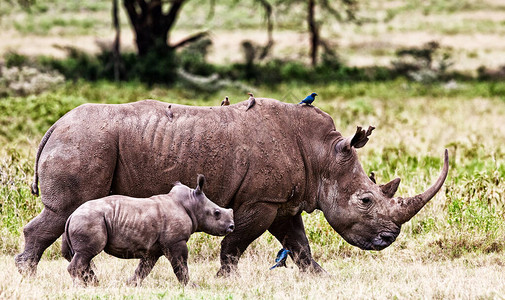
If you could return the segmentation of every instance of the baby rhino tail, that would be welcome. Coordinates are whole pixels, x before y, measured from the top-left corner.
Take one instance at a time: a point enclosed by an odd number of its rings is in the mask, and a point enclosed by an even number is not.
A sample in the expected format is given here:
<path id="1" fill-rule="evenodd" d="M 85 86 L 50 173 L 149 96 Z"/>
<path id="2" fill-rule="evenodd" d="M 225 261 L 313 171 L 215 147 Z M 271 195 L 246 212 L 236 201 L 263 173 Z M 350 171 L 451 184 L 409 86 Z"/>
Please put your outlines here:
<path id="1" fill-rule="evenodd" d="M 34 181 L 31 186 L 31 193 L 36 196 L 39 196 L 38 181 L 38 179 L 36 175 L 35 174 L 35 178 Z"/>
<path id="2" fill-rule="evenodd" d="M 62 255 L 66 260 L 70 262 L 74 256 L 75 252 L 72 247 L 68 232 L 68 227 L 71 217 L 71 215 L 67 220 L 65 226 L 65 230 L 62 236 L 62 245 L 61 252 L 62 250 Z"/>

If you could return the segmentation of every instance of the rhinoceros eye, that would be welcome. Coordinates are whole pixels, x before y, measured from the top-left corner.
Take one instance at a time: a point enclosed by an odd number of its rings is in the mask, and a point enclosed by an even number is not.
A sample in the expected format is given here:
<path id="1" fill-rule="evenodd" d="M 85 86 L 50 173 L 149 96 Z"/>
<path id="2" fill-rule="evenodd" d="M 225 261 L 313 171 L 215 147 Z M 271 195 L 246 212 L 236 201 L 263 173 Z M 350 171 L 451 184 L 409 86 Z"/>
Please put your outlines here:
<path id="1" fill-rule="evenodd" d="M 214 215 L 216 219 L 219 219 L 221 215 L 221 211 L 217 209 L 214 211 Z"/>
<path id="2" fill-rule="evenodd" d="M 372 201 L 370 197 L 364 197 L 362 198 L 361 199 L 362 203 L 366 204 L 370 204 Z"/>

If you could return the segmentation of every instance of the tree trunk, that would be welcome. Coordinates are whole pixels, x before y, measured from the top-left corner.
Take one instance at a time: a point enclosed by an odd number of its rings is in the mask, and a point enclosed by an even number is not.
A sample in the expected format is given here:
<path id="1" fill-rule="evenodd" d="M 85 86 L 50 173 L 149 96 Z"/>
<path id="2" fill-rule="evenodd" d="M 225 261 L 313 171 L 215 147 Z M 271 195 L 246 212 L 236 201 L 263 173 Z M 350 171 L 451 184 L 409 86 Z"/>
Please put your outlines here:
<path id="1" fill-rule="evenodd" d="M 143 0 L 124 0 L 124 5 L 127 11 L 132 26 L 135 32 L 137 49 L 139 56 L 144 56 L 152 50 L 162 53 L 170 49 L 169 42 L 169 32 L 175 23 L 179 12 L 186 0 L 178 0 L 166 1 L 171 6 L 166 14 L 163 13 L 163 0 L 153 0 L 149 1 Z"/>
<path id="2" fill-rule="evenodd" d="M 317 65 L 318 53 L 319 39 L 320 41 L 319 33 L 319 29 L 316 22 L 315 17 L 315 0 L 309 0 L 308 3 L 308 13 L 307 20 L 310 33 L 311 37 L 311 54 L 311 60 L 312 66 L 313 66 Z"/>
<path id="3" fill-rule="evenodd" d="M 267 24 L 268 38 L 267 44 L 263 47 L 262 48 L 258 58 L 259 60 L 263 60 L 269 54 L 272 49 L 274 45 L 273 32 L 272 11 L 273 10 L 272 6 L 268 1 L 264 0 L 258 0 L 259 2 L 263 7 L 265 11 L 265 16 Z"/>
<path id="4" fill-rule="evenodd" d="M 120 67 L 121 63 L 120 48 L 120 25 L 118 11 L 118 0 L 113 0 L 113 8 L 112 12 L 113 16 L 113 23 L 116 34 L 113 45 L 112 53 L 113 57 L 114 80 L 119 82 L 120 78 Z"/>

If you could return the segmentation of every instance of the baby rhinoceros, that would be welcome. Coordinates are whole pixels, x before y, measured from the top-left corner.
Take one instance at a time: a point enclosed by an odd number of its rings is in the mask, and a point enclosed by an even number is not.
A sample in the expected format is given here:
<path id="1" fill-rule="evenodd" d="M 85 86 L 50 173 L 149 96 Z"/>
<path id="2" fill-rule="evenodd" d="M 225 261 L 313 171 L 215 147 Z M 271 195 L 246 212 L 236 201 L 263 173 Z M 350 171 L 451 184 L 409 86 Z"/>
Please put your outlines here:
<path id="1" fill-rule="evenodd" d="M 143 279 L 149 274 L 159 257 L 164 255 L 168 258 L 179 281 L 185 285 L 189 279 L 187 263 L 188 253 L 187 242 L 191 234 L 197 231 L 201 231 L 213 235 L 226 235 L 234 230 L 233 209 L 225 209 L 218 206 L 207 198 L 202 190 L 205 180 L 204 175 L 198 175 L 196 189 L 191 189 L 178 181 L 168 194 L 159 195 L 148 198 L 135 198 L 117 195 L 113 195 L 84 203 L 70 215 L 66 223 L 62 244 L 63 256 L 70 262 L 68 270 L 73 279 L 80 279 L 84 285 L 91 284 L 95 285 L 99 282 L 90 266 L 91 259 L 104 250 L 108 254 L 121 258 L 140 258 L 140 262 L 133 276 L 128 280 L 128 284 L 135 285 L 140 285 Z"/>

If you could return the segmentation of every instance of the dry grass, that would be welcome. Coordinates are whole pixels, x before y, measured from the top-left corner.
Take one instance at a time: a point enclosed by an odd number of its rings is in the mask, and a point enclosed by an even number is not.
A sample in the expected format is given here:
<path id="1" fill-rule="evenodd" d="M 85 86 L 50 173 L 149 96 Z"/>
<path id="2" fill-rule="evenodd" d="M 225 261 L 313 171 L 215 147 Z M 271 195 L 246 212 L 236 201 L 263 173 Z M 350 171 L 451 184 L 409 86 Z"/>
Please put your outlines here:
<path id="1" fill-rule="evenodd" d="M 274 253 L 267 257 L 262 253 L 248 252 L 240 262 L 238 274 L 227 278 L 219 278 L 215 276 L 219 265 L 217 260 L 191 259 L 189 265 L 191 282 L 186 288 L 179 285 L 167 260 L 162 258 L 140 288 L 127 287 L 124 283 L 133 272 L 136 266 L 136 260 L 121 260 L 105 255 L 100 255 L 95 259 L 97 275 L 101 281 L 98 287 L 83 288 L 74 286 L 66 270 L 67 263 L 64 259 L 52 260 L 44 260 L 39 264 L 38 277 L 31 279 L 23 279 L 15 270 L 12 256 L 0 256 L 0 299 L 125 299 L 268 299 L 385 299 L 398 298 L 402 299 L 417 298 L 474 299 L 478 298 L 493 299 L 501 299 L 505 293 L 505 257 L 501 255 L 491 255 L 440 261 L 423 261 L 411 252 L 399 252 L 395 248 L 378 253 L 368 253 L 353 257 L 337 258 L 321 263 L 329 273 L 321 276 L 300 273 L 289 259 L 287 268 L 268 270 L 272 262 Z"/>
<path id="2" fill-rule="evenodd" d="M 362 251 L 344 242 L 325 220 L 321 212 L 303 216 L 306 230 L 314 257 L 328 272 L 330 276 L 314 276 L 300 273 L 292 261 L 288 260 L 289 269 L 268 270 L 280 245 L 268 232 L 249 247 L 239 264 L 239 274 L 230 278 L 216 278 L 220 238 L 197 233 L 190 241 L 190 279 L 195 284 L 184 288 L 179 285 L 167 260 L 163 257 L 140 289 L 127 287 L 123 283 L 134 272 L 137 262 L 117 259 L 103 254 L 96 258 L 97 274 L 101 282 L 99 287 L 75 288 L 66 270 L 67 262 L 59 257 L 59 242 L 52 246 L 44 255 L 38 269 L 38 277 L 31 279 L 22 279 L 15 267 L 12 253 L 19 253 L 23 240 L 18 231 L 4 227 L 1 238 L 3 252 L 0 258 L 0 299 L 25 299 L 62 298 L 107 299 L 130 298 L 135 299 L 178 298 L 203 299 L 283 298 L 298 299 L 373 298 L 378 299 L 439 298 L 452 299 L 499 298 L 505 296 L 505 228 L 503 220 L 505 183 L 503 176 L 505 129 L 502 125 L 505 114 L 505 103 L 502 99 L 473 97 L 475 89 L 487 90 L 487 85 L 457 84 L 464 91 L 458 96 L 409 96 L 416 84 L 363 84 L 316 87 L 321 98 L 316 105 L 332 115 L 339 130 L 345 135 L 353 134 L 356 125 L 373 125 L 377 127 L 365 148 L 359 150 L 360 159 L 366 171 L 375 171 L 379 184 L 398 176 L 403 179 L 398 195 L 412 195 L 420 192 L 438 176 L 444 147 L 450 150 L 451 169 L 443 190 L 415 217 L 404 225 L 396 242 L 381 252 Z M 28 184 L 31 180 L 32 165 L 33 149 L 37 148 L 35 142 L 21 147 L 21 160 L 0 165 L 5 167 L 4 187 L 19 209 L 24 209 L 25 203 L 35 206 L 28 211 L 33 214 L 41 205 L 39 200 L 28 196 Z M 124 96 L 125 88 L 94 85 L 85 87 L 92 97 L 113 99 Z M 257 95 L 266 94 L 279 99 L 289 91 L 297 94 L 308 87 L 281 87 L 276 91 L 263 90 Z M 70 101 L 71 97 L 62 92 L 56 96 L 36 98 L 39 103 L 54 103 L 55 97 Z M 140 91 L 165 100 L 174 90 Z M 451 204 L 460 200 L 467 210 L 457 210 Z M 12 217 L 13 221 L 25 223 L 32 217 L 21 221 L 16 213 Z M 408 159 L 420 159 L 419 165 L 410 164 Z M 10 112 L 13 116 L 27 117 L 21 113 Z M 11 159 L 6 153 L 0 162 Z M 15 229 L 21 230 L 22 225 L 14 223 Z M 421 159 L 434 159 L 423 164 Z M 28 134 L 24 131 L 19 131 L 22 137 Z M 235 100 L 239 95 L 230 94 Z"/>

